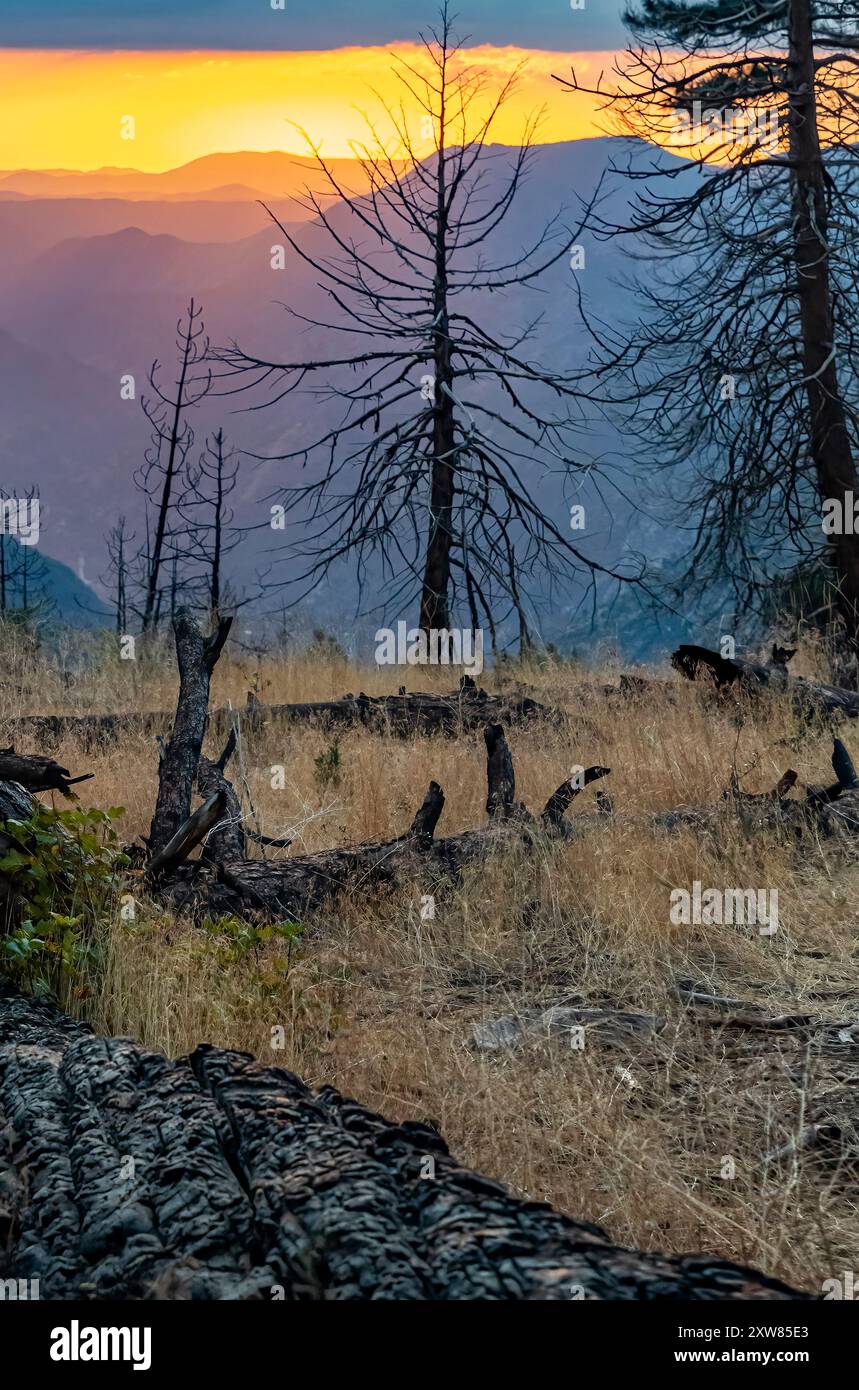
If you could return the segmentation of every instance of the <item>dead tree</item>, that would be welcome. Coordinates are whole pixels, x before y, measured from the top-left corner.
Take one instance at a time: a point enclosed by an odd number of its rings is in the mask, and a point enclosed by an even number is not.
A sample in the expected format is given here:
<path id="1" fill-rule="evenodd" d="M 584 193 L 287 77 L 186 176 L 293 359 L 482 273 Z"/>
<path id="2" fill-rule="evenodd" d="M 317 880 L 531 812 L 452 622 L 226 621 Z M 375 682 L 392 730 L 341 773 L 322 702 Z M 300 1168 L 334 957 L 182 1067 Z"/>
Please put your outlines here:
<path id="1" fill-rule="evenodd" d="M 177 324 L 178 377 L 174 388 L 163 388 L 160 383 L 160 363 L 156 360 L 150 369 L 149 380 L 152 396 L 142 398 L 141 405 L 152 429 L 151 440 L 144 463 L 134 478 L 147 501 L 147 538 L 145 548 L 140 558 L 143 568 L 142 628 L 145 633 L 156 626 L 160 610 L 163 568 L 170 555 L 174 516 L 183 487 L 182 475 L 195 435 L 186 416 L 209 392 L 212 374 L 201 371 L 209 350 L 200 308 L 192 297 L 185 315 Z M 149 506 L 154 507 L 154 518 L 150 519 Z"/>
<path id="2" fill-rule="evenodd" d="M 235 450 L 225 446 L 223 429 L 219 428 L 205 440 L 205 447 L 196 465 L 188 464 L 185 490 L 178 504 L 180 522 L 175 540 L 182 549 L 182 558 L 189 571 L 190 583 L 199 590 L 210 613 L 218 617 L 224 608 L 234 610 L 240 605 L 228 595 L 224 572 L 225 562 L 246 533 L 238 526 L 229 500 L 238 483 L 240 459 Z"/>
<path id="3" fill-rule="evenodd" d="M 859 29 L 853 0 L 753 0 L 748 4 L 724 0 L 639 0 L 624 11 L 633 42 L 615 61 L 614 76 L 593 86 L 574 76 L 563 85 L 595 95 L 617 130 L 635 139 L 618 148 L 623 173 L 636 189 L 629 214 L 619 222 L 598 208 L 588 224 L 592 235 L 627 245 L 646 268 L 626 285 L 640 308 L 639 322 L 593 322 L 594 389 L 618 419 L 628 457 L 663 474 L 671 520 L 683 506 L 692 542 L 683 550 L 683 591 L 731 578 L 741 597 L 764 602 L 792 559 L 798 576 L 822 572 L 854 649 L 859 643 L 859 539 L 852 524 L 854 496 L 859 496 L 856 290 L 857 188 L 859 181 Z M 850 519 L 830 528 L 825 521 L 829 505 Z M 672 158 L 641 156 L 653 148 L 670 150 Z"/>
<path id="4" fill-rule="evenodd" d="M 190 610 L 182 606 L 175 616 L 174 627 L 180 685 L 173 730 L 160 762 L 158 796 L 148 841 L 149 857 L 154 860 L 166 847 L 190 815 L 192 794 L 197 775 L 203 740 L 208 722 L 210 681 L 212 672 L 224 646 L 232 623 L 232 618 L 222 618 L 212 636 L 204 637 Z"/>
<path id="5" fill-rule="evenodd" d="M 46 590 L 47 568 L 31 537 L 27 538 L 19 528 L 19 523 L 7 516 L 6 508 L 14 501 L 0 487 L 0 510 L 2 514 L 0 525 L 0 622 L 10 617 L 16 624 L 32 628 L 50 616 L 55 604 Z M 27 510 L 40 507 L 39 490 L 35 485 L 13 504 L 19 509 L 26 506 Z"/>
<path id="6" fill-rule="evenodd" d="M 127 530 L 126 516 L 120 516 L 116 524 L 105 538 L 109 557 L 108 573 L 104 578 L 105 582 L 110 582 L 114 590 L 115 632 L 118 640 L 129 631 L 129 576 L 131 561 L 130 549 L 135 539 L 135 534 Z"/>
<path id="7" fill-rule="evenodd" d="M 276 406 L 308 385 L 342 402 L 341 418 L 327 433 L 278 458 L 294 464 L 320 461 L 316 480 L 286 488 L 282 504 L 305 524 L 294 552 L 303 566 L 293 582 L 303 594 L 323 582 L 334 564 L 349 560 L 356 568 L 359 594 L 378 566 L 394 602 L 418 602 L 420 629 L 449 630 L 457 607 L 492 635 L 507 617 L 517 626 L 522 647 L 530 642 L 527 578 L 581 575 L 589 582 L 604 568 L 581 551 L 536 498 L 532 479 L 543 468 L 571 476 L 584 469 L 573 448 L 580 389 L 563 369 L 537 364 L 526 349 L 531 327 L 501 335 L 481 324 L 481 304 L 489 297 L 521 286 L 543 288 L 545 275 L 565 258 L 576 235 L 559 213 L 536 230 L 532 243 L 512 252 L 504 237 L 505 217 L 526 184 L 536 117 L 528 121 L 515 150 L 502 153 L 494 143 L 496 122 L 519 76 L 507 76 L 493 92 L 489 74 L 467 63 L 454 33 L 448 0 L 442 0 L 438 25 L 421 39 L 427 75 L 403 60 L 396 69 L 406 102 L 385 106 L 385 119 L 396 131 L 397 155 L 378 148 L 372 125 L 368 145 L 358 147 L 366 194 L 353 197 L 336 170 L 313 145 L 323 191 L 306 195 L 306 206 L 330 247 L 315 253 L 271 212 L 283 240 L 317 277 L 334 311 L 308 320 L 330 338 L 345 333 L 349 352 L 327 351 L 312 359 L 270 357 L 235 344 L 220 351 L 226 392 L 253 389 L 255 404 Z M 426 132 L 423 148 L 406 110 L 417 102 Z"/>

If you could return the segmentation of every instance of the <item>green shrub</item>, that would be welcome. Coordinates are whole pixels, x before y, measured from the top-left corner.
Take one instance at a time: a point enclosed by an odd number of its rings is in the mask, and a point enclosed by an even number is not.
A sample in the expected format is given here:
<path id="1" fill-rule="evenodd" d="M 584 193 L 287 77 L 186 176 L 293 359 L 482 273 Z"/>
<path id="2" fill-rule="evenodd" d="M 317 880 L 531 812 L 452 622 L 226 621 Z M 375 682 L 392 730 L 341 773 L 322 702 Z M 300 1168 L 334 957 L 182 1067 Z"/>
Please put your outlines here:
<path id="1" fill-rule="evenodd" d="M 120 870 L 129 863 L 118 847 L 114 823 L 123 813 L 121 808 L 55 810 L 39 804 L 30 820 L 6 822 L 4 830 L 16 842 L 0 856 L 0 873 L 9 886 L 0 938 L 0 970 L 16 983 L 40 995 L 51 995 L 66 1000 L 85 966 L 91 966 L 98 951 L 97 927 L 121 886 Z"/>

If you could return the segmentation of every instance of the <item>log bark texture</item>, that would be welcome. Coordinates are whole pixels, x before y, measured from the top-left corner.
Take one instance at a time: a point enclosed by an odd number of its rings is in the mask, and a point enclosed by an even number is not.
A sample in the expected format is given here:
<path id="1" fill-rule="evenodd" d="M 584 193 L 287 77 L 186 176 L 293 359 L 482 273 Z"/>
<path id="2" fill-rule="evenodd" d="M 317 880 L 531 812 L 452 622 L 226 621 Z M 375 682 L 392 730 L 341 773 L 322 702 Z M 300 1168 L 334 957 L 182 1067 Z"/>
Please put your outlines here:
<path id="1" fill-rule="evenodd" d="M 222 795 L 224 804 L 223 813 L 219 822 L 209 834 L 203 852 L 203 858 L 211 862 L 222 862 L 227 859 L 245 858 L 247 846 L 240 801 L 232 785 L 225 776 L 225 768 L 236 746 L 236 735 L 233 729 L 220 757 L 216 760 L 200 756 L 197 777 L 197 788 L 201 795 L 207 799 L 214 795 Z"/>
<path id="2" fill-rule="evenodd" d="M 756 1271 L 703 1255 L 666 1256 L 621 1249 L 598 1227 L 524 1199 L 456 1162 L 436 1128 L 420 1122 L 392 1123 L 328 1087 L 314 1093 L 289 1071 L 261 1065 L 246 1054 L 199 1046 L 190 1057 L 172 1061 L 127 1039 L 101 1038 L 55 1009 L 0 984 L 0 1278 L 39 1279 L 41 1299 L 138 1300 L 158 1299 L 339 1300 L 801 1299 L 807 1297 Z"/>

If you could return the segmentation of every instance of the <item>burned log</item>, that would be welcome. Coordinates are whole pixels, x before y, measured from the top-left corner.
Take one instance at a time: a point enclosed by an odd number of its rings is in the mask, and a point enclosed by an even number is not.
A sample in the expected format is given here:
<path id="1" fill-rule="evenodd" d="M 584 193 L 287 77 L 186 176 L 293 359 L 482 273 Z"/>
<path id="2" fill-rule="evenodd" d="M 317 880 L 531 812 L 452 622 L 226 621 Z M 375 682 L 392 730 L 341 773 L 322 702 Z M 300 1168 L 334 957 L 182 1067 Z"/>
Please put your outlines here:
<path id="1" fill-rule="evenodd" d="M 391 1122 L 327 1087 L 315 1093 L 287 1070 L 263 1066 L 248 1055 L 204 1045 L 175 1062 L 125 1039 L 100 1038 L 53 1007 L 0 985 L 0 1169 L 4 1174 L 5 1232 L 0 1247 L 0 1279 L 37 1279 L 42 1300 L 339 1300 L 806 1299 L 778 1280 L 709 1255 L 668 1256 L 619 1248 L 600 1227 L 565 1215 L 542 1202 L 528 1201 L 458 1163 L 433 1124 Z"/>
<path id="2" fill-rule="evenodd" d="M 28 821 L 32 816 L 35 810 L 33 799 L 28 790 L 16 782 L 0 781 L 0 825 L 4 825 L 9 821 Z M 0 848 L 4 842 L 0 837 Z"/>
<path id="3" fill-rule="evenodd" d="M 764 664 L 736 657 L 728 658 L 713 650 L 690 644 L 682 644 L 672 655 L 672 666 L 690 680 L 697 680 L 704 672 L 710 676 L 719 692 L 737 688 L 751 694 L 764 689 L 785 694 L 803 715 L 839 714 L 848 718 L 859 717 L 859 692 L 790 676 L 787 669 L 787 659 L 794 654 L 787 649 L 774 648 L 771 662 Z"/>
<path id="4" fill-rule="evenodd" d="M 62 767 L 50 757 L 31 754 L 20 754 L 11 746 L 0 750 L 0 781 L 16 783 L 30 791 L 59 790 L 66 798 L 73 799 L 76 794 L 70 789 L 75 785 L 91 779 L 95 774 L 85 774 L 73 777 L 67 768 Z"/>
<path id="5" fill-rule="evenodd" d="M 417 692 L 380 696 L 346 694 L 340 700 L 265 705 L 250 694 L 242 714 L 248 728 L 259 730 L 268 725 L 303 724 L 324 728 L 364 727 L 371 731 L 405 737 L 417 734 L 449 734 L 476 729 L 491 720 L 514 724 L 538 720 L 560 723 L 565 716 L 526 695 L 509 696 L 491 695 L 464 676 L 458 691 L 444 694 Z M 85 750 L 100 747 L 129 736 L 153 738 L 168 732 L 172 721 L 169 712 L 151 711 L 78 716 L 64 715 L 29 715 L 4 721 L 10 736 L 27 737 L 42 747 L 54 747 L 68 737 Z M 236 710 L 221 706 L 211 711 L 210 726 L 219 738 L 227 737 L 235 720 Z"/>
<path id="6" fill-rule="evenodd" d="M 231 890 L 230 910 L 239 913 L 250 910 L 295 920 L 320 908 L 337 895 L 393 885 L 402 876 L 434 879 L 458 874 L 465 864 L 516 844 L 529 847 L 548 838 L 565 838 L 569 832 L 560 807 L 564 792 L 564 811 L 583 787 L 608 774 L 608 768 L 591 767 L 556 791 L 539 818 L 520 804 L 514 807 L 515 773 L 502 726 L 489 725 L 486 732 L 489 826 L 441 839 L 433 836 L 444 806 L 444 793 L 433 781 L 408 831 L 394 840 L 328 850 L 276 862 L 241 859 L 220 862 L 215 877 L 190 863 L 159 891 L 177 908 L 206 909 L 215 884 L 220 908 L 225 902 L 224 888 Z"/>
<path id="7" fill-rule="evenodd" d="M 266 706 L 256 703 L 246 709 L 252 725 L 270 722 L 307 723 L 327 727 L 362 727 L 399 736 L 419 734 L 451 734 L 471 731 L 493 721 L 515 724 L 537 720 L 560 723 L 564 715 L 527 696 L 491 695 L 464 675 L 457 691 L 447 694 L 402 691 L 395 695 L 375 696 L 348 694 L 338 701 Z"/>
<path id="8" fill-rule="evenodd" d="M 578 793 L 611 771 L 600 765 L 578 769 L 552 795 L 537 817 L 515 800 L 515 770 L 502 728 L 493 724 L 486 730 L 488 826 L 437 839 L 434 833 L 444 806 L 444 791 L 433 781 L 408 831 L 394 840 L 327 850 L 272 862 L 206 855 L 215 872 L 203 872 L 200 864 L 183 866 L 159 891 L 175 908 L 208 911 L 216 898 L 218 910 L 240 914 L 246 910 L 297 920 L 343 894 L 365 893 L 373 888 L 394 886 L 400 878 L 436 881 L 459 874 L 465 865 L 518 845 L 530 849 L 551 839 L 577 840 L 588 834 L 604 833 L 608 824 L 630 825 L 671 832 L 687 828 L 710 834 L 739 821 L 748 833 L 776 829 L 797 838 L 859 831 L 859 785 L 850 755 L 839 739 L 834 741 L 833 768 L 841 781 L 825 789 L 810 788 L 805 799 L 790 799 L 797 773 L 788 768 L 771 791 L 751 795 L 740 790 L 735 780 L 717 804 L 681 806 L 654 813 L 617 815 L 605 797 L 596 811 L 565 819 L 565 814 Z"/>

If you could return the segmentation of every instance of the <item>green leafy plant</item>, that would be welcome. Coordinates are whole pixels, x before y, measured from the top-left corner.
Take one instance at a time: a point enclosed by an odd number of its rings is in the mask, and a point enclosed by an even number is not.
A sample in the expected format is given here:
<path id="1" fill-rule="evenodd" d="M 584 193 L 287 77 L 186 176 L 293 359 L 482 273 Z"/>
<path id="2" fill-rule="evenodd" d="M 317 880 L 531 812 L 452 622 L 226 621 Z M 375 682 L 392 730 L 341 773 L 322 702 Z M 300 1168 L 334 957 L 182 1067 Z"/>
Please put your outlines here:
<path id="1" fill-rule="evenodd" d="M 238 961 L 252 953 L 258 958 L 260 948 L 264 943 L 276 938 L 288 942 L 288 954 L 285 966 L 289 969 L 293 945 L 301 936 L 304 927 L 300 923 L 286 922 L 258 926 L 236 917 L 223 917 L 215 919 L 206 918 L 202 924 L 202 928 L 216 937 L 227 938 L 222 947 L 222 958 L 226 961 Z"/>
<path id="2" fill-rule="evenodd" d="M 32 817 L 25 821 L 9 821 L 4 825 L 5 838 L 13 841 L 0 856 L 0 875 L 5 882 L 4 920 L 0 926 L 0 970 L 16 983 L 38 994 L 63 995 L 75 987 L 84 966 L 91 963 L 97 948 L 94 931 L 120 887 L 120 872 L 129 862 L 118 848 L 114 823 L 123 813 L 122 808 L 56 810 L 39 804 Z"/>

